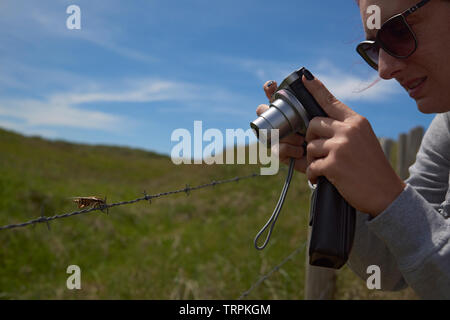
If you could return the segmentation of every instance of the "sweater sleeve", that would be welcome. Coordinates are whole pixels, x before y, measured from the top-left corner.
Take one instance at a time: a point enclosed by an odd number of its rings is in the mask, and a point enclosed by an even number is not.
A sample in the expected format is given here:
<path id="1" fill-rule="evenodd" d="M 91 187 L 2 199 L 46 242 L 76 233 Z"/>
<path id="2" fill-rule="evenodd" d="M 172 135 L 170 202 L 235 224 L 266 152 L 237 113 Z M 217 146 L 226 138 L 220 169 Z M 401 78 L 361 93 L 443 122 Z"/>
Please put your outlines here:
<path id="1" fill-rule="evenodd" d="M 409 169 L 410 177 L 406 182 L 406 187 L 400 195 L 381 213 L 373 219 L 363 213 L 358 212 L 354 246 L 350 256 L 348 266 L 364 280 L 368 277 L 366 270 L 369 265 L 379 265 L 381 272 L 381 290 L 397 290 L 410 285 L 421 298 L 445 298 L 450 299 L 450 246 L 449 207 L 450 193 L 449 189 L 450 147 L 450 113 L 443 113 L 436 116 L 425 134 L 414 165 Z"/>

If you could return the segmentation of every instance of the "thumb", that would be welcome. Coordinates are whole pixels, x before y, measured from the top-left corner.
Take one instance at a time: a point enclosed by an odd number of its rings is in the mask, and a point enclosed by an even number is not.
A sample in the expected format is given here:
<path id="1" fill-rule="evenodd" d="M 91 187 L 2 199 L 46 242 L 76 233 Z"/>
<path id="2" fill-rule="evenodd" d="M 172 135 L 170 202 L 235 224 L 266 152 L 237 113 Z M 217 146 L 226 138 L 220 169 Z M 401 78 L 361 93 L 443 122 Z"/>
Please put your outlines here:
<path id="1" fill-rule="evenodd" d="M 326 113 L 330 117 L 337 120 L 342 121 L 351 116 L 355 115 L 355 112 L 346 105 L 337 99 L 325 86 L 321 81 L 316 78 L 307 70 L 306 70 L 302 80 L 306 88 L 311 94 Z"/>

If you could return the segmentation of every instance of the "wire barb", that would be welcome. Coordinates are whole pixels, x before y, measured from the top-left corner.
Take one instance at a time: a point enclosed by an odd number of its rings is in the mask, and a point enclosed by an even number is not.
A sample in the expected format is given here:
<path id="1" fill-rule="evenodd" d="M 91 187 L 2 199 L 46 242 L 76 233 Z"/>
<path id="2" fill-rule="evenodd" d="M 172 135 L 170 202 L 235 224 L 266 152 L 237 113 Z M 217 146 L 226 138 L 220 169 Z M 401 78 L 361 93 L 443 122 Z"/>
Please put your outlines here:
<path id="1" fill-rule="evenodd" d="M 151 196 L 149 196 L 146 192 L 146 190 L 143 191 L 144 197 L 144 199 L 147 201 L 149 201 L 149 204 L 152 204 Z"/>
<path id="2" fill-rule="evenodd" d="M 184 191 L 186 194 L 186 196 L 189 196 L 190 195 L 190 191 L 191 189 L 189 185 L 190 184 L 186 184 Z"/>
<path id="3" fill-rule="evenodd" d="M 41 216 L 39 220 L 41 221 L 39 222 L 43 222 L 45 221 L 47 225 L 48 231 L 50 231 L 51 230 L 50 225 L 47 219 L 44 214 L 44 206 L 42 203 L 41 208 Z"/>
<path id="4" fill-rule="evenodd" d="M 104 199 L 104 203 L 105 204 L 101 205 L 101 211 L 103 212 L 104 209 L 106 209 L 106 214 L 109 215 L 109 205 L 108 207 L 106 200 L 107 202 L 107 198 L 106 195 Z"/>

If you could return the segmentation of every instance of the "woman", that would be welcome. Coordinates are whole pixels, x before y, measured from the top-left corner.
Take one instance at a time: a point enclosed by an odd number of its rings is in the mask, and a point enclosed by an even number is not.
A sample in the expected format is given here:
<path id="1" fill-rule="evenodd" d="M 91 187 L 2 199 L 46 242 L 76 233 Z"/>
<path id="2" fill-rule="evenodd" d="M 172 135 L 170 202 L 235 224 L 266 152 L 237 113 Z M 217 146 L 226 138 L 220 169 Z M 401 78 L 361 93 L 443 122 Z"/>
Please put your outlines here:
<path id="1" fill-rule="evenodd" d="M 448 60 L 450 49 L 450 0 L 424 0 L 417 4 L 417 0 L 359 0 L 359 5 L 364 27 L 369 16 L 366 12 L 369 5 L 378 5 L 381 10 L 382 26 L 380 30 L 365 29 L 367 40 L 358 45 L 358 52 L 367 63 L 378 71 L 380 77 L 384 79 L 396 79 L 416 102 L 420 112 L 437 114 L 425 134 L 415 163 L 410 169 L 410 177 L 404 183 L 395 172 L 386 158 L 369 122 L 333 96 L 318 79 L 311 75 L 303 78 L 304 84 L 329 116 L 329 118 L 315 118 L 311 121 L 305 138 L 293 134 L 280 142 L 280 160 L 287 163 L 291 157 L 296 159 L 296 170 L 305 173 L 313 184 L 319 176 L 326 176 L 337 188 L 345 199 L 358 210 L 354 245 L 348 263 L 349 267 L 364 280 L 368 277 L 367 266 L 376 265 L 381 269 L 381 290 L 399 290 L 409 285 L 422 298 L 450 298 L 450 191 L 449 187 L 450 149 L 450 64 Z M 263 87 L 269 100 L 276 89 L 276 83 L 269 81 Z M 267 109 L 268 105 L 260 105 L 257 110 L 258 115 Z M 305 140 L 308 144 L 306 157 L 302 145 Z"/>

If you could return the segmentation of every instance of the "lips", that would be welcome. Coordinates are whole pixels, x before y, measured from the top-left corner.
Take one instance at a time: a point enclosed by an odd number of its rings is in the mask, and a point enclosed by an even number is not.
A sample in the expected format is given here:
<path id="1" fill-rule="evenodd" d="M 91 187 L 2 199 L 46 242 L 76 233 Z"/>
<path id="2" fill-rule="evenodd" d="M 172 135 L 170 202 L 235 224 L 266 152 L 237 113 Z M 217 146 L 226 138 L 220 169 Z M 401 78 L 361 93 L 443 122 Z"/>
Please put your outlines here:
<path id="1" fill-rule="evenodd" d="M 419 94 L 425 83 L 427 79 L 427 77 L 423 77 L 421 78 L 417 78 L 407 82 L 402 83 L 402 85 L 407 91 L 412 98 L 416 98 Z"/>

